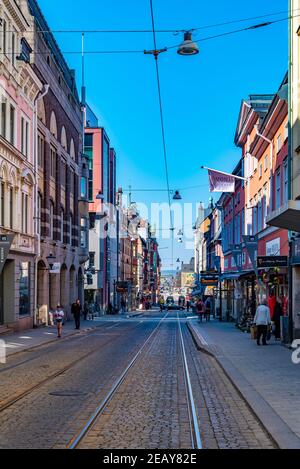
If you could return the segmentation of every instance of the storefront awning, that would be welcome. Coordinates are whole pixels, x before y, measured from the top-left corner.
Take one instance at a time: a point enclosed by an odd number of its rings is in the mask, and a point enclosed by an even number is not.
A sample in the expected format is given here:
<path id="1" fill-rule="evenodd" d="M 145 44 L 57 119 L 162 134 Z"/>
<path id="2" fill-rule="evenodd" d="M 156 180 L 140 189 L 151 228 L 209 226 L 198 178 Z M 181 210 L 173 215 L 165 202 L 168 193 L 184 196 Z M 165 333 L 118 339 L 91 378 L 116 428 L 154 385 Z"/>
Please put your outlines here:
<path id="1" fill-rule="evenodd" d="M 223 273 L 220 277 L 220 280 L 235 279 L 239 278 L 240 274 L 240 272 L 227 272 Z"/>

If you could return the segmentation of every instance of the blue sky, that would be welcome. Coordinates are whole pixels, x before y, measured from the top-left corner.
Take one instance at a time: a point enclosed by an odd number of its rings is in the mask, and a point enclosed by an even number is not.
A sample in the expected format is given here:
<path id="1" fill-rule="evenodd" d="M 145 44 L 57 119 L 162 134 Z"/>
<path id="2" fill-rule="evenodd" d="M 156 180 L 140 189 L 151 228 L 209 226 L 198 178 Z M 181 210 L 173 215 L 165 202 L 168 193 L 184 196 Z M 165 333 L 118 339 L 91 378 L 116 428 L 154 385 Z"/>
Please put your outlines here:
<path id="1" fill-rule="evenodd" d="M 240 151 L 234 147 L 233 139 L 241 100 L 252 93 L 272 93 L 276 91 L 287 69 L 287 21 L 261 29 L 245 32 L 200 43 L 200 54 L 193 57 L 178 56 L 175 49 L 161 55 L 159 60 L 167 146 L 170 183 L 172 189 L 182 188 L 199 185 L 203 187 L 182 191 L 183 203 L 207 202 L 210 195 L 207 186 L 207 174 L 199 169 L 202 164 L 231 172 L 239 158 Z M 130 183 L 133 188 L 166 188 L 154 61 L 152 57 L 141 54 L 100 54 L 86 56 L 86 75 L 87 99 L 99 117 L 100 124 L 105 126 L 118 156 L 118 185 L 127 188 Z M 82 0 L 38 0 L 51 29 L 151 29 L 149 0 L 117 0 L 111 1 L 91 0 L 85 4 Z M 205 2 L 194 0 L 153 0 L 157 29 L 187 29 L 287 10 L 288 0 L 253 0 L 247 3 L 236 0 Z M 85 45 L 86 50 L 108 50 L 121 49 L 136 50 L 153 49 L 152 34 L 86 34 Z M 285 13 L 274 17 L 200 30 L 194 38 L 198 39 L 268 20 L 283 18 Z M 58 34 L 54 34 L 63 52 L 81 50 L 81 34 Z M 167 201 L 167 193 L 153 192 L 137 193 L 132 192 L 134 200 L 146 203 Z M 181 42 L 181 36 L 162 33 L 157 35 L 158 48 Z M 79 87 L 81 74 L 81 55 L 66 54 L 66 59 L 71 68 L 75 68 Z M 183 244 L 175 243 L 175 258 L 186 260 L 192 255 L 192 251 L 186 250 Z M 163 249 L 161 253 L 167 269 L 171 254 L 170 249 Z M 161 241 L 161 246 L 166 248 L 171 244 L 167 241 Z"/>

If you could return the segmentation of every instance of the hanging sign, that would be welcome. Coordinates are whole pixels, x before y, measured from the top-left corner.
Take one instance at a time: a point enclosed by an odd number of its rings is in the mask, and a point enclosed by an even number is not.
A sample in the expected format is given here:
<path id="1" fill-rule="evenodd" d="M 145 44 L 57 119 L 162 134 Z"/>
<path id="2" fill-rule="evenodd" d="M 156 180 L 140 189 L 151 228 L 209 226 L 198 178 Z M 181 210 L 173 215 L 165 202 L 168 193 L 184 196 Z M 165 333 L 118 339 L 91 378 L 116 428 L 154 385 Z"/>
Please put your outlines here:
<path id="1" fill-rule="evenodd" d="M 208 170 L 210 192 L 228 192 L 233 193 L 235 190 L 235 177 L 231 175 L 224 174 L 224 173 L 213 170 Z"/>
<path id="2" fill-rule="evenodd" d="M 6 260 L 9 253 L 9 251 L 15 235 L 13 234 L 1 234 L 0 237 L 0 273 L 1 275 Z"/>

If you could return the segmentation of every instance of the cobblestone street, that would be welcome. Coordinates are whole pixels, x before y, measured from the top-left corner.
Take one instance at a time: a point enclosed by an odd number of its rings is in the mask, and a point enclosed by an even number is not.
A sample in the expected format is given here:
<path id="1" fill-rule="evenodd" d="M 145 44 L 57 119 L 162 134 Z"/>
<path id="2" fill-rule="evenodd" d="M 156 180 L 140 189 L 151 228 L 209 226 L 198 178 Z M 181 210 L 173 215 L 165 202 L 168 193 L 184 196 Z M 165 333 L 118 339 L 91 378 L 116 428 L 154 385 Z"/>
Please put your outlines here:
<path id="1" fill-rule="evenodd" d="M 138 317 L 123 318 L 118 321 L 99 321 L 98 327 L 70 337 L 10 356 L 6 365 L 1 365 L 0 372 L 1 385 L 0 418 L 0 448 L 69 448 L 103 401 L 105 403 L 79 439 L 76 448 L 193 448 L 195 444 L 195 426 L 191 414 L 191 398 L 187 391 L 187 371 L 189 374 L 197 419 L 203 448 L 273 448 L 274 444 L 246 403 L 213 357 L 198 351 L 186 326 L 185 313 L 170 312 L 166 314 L 152 311 Z M 188 367 L 185 369 L 177 313 L 181 319 L 181 326 Z M 111 395 L 110 391 L 133 358 L 134 362 Z"/>

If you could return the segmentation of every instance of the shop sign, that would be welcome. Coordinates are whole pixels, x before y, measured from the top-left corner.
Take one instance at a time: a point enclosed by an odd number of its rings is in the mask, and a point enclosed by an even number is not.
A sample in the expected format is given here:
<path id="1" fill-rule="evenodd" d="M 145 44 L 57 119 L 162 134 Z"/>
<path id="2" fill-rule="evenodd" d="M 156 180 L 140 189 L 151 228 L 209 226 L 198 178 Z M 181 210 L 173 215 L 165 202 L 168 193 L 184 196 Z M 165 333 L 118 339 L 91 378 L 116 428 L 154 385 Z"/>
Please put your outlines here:
<path id="1" fill-rule="evenodd" d="M 260 268 L 267 268 L 286 267 L 288 264 L 288 257 L 286 256 L 258 256 L 257 259 L 257 267 Z"/>
<path id="2" fill-rule="evenodd" d="M 128 282 L 126 281 L 120 281 L 116 283 L 116 291 L 119 293 L 124 293 L 128 292 Z"/>
<path id="3" fill-rule="evenodd" d="M 201 277 L 200 281 L 203 286 L 217 286 L 219 281 L 218 275 L 210 274 L 208 274 Z"/>
<path id="4" fill-rule="evenodd" d="M 6 260 L 9 253 L 9 251 L 15 235 L 13 234 L 1 234 L 0 237 L 0 273 L 1 275 Z"/>

